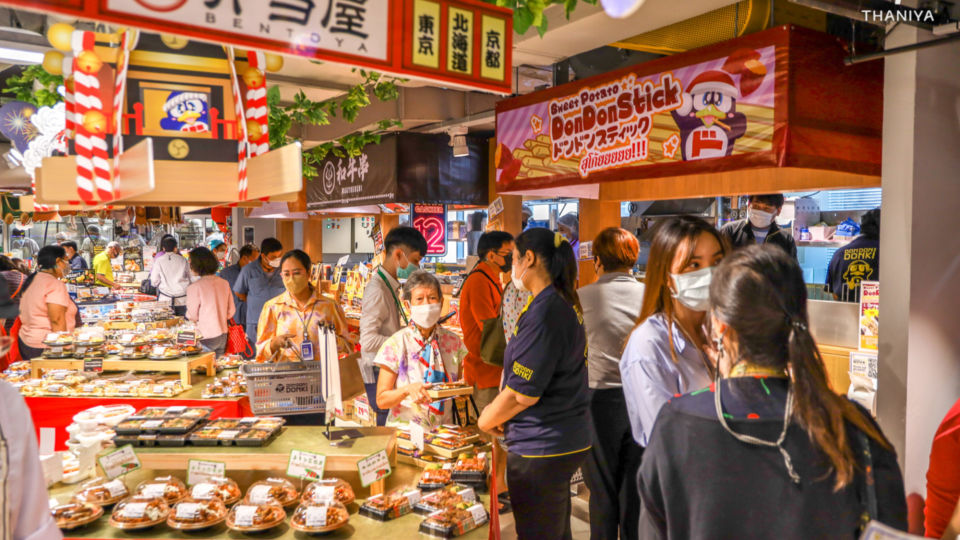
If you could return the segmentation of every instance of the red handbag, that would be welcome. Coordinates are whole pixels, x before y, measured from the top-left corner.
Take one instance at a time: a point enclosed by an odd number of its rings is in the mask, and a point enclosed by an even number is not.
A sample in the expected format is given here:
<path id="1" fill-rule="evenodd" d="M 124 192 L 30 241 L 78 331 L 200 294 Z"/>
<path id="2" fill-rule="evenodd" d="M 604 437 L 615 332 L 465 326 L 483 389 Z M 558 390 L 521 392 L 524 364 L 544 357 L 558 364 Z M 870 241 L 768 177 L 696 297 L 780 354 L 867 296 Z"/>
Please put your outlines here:
<path id="1" fill-rule="evenodd" d="M 248 340 L 247 335 L 243 326 L 238 324 L 231 318 L 228 322 L 228 340 L 225 349 L 225 354 L 239 354 L 246 358 L 253 358 L 256 353 Z"/>

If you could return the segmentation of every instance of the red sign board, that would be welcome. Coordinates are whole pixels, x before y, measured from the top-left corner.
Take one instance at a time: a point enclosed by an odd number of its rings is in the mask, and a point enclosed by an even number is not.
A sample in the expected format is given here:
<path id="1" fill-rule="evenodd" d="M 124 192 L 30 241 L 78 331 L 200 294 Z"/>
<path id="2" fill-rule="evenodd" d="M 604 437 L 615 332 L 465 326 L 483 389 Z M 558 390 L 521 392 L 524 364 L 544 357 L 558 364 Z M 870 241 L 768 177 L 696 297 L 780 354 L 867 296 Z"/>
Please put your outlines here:
<path id="1" fill-rule="evenodd" d="M 413 204 L 412 221 L 413 227 L 422 233 L 426 239 L 428 248 L 426 256 L 446 255 L 446 240 L 447 234 L 445 205 L 440 204 Z"/>
<path id="2" fill-rule="evenodd" d="M 391 74 L 414 77 L 444 84 L 505 94 L 511 93 L 512 11 L 475 0 L 289 0 L 282 2 L 239 0 L 0 0 L 0 4 L 45 13 L 53 12 L 74 17 L 134 27 L 247 49 L 259 49 L 347 65 L 364 67 Z"/>

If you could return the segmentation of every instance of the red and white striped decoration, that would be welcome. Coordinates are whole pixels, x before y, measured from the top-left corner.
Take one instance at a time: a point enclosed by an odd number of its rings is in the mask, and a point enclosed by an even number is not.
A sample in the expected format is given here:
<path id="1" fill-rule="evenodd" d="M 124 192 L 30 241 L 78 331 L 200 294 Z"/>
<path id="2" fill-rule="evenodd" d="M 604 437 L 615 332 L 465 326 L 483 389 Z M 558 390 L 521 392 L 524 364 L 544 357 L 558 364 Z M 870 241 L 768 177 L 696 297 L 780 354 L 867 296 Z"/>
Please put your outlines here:
<path id="1" fill-rule="evenodd" d="M 135 37 L 132 31 L 126 30 L 121 35 L 117 60 L 113 109 L 114 115 L 113 154 L 113 186 L 115 191 L 119 186 L 120 179 L 119 162 L 120 156 L 123 152 L 123 122 L 122 118 L 124 107 L 128 66 L 130 51 L 135 45 L 131 42 Z"/>
<path id="2" fill-rule="evenodd" d="M 233 98 L 234 102 L 237 127 L 235 132 L 238 138 L 238 200 L 243 201 L 247 200 L 247 163 L 248 151 L 247 130 L 237 73 L 235 63 L 235 55 L 232 47 L 227 47 L 228 61 L 230 68 Z"/>
<path id="3" fill-rule="evenodd" d="M 77 153 L 77 192 L 82 201 L 87 204 L 94 204 L 94 186 L 99 200 L 106 202 L 113 199 L 113 188 L 111 180 L 109 157 L 105 135 L 91 133 L 84 124 L 83 120 L 87 112 L 94 111 L 103 112 L 103 104 L 100 95 L 100 83 L 97 75 L 84 73 L 78 64 L 78 57 L 85 51 L 94 52 L 95 32 L 75 30 L 72 35 L 72 45 L 74 56 L 74 67 L 76 128 L 75 145 Z"/>
<path id="4" fill-rule="evenodd" d="M 260 70 L 264 74 L 258 87 L 247 87 L 246 98 L 246 118 L 257 122 L 261 129 L 261 136 L 250 144 L 250 157 L 267 153 L 269 149 L 268 114 L 266 78 L 266 58 L 264 52 L 252 51 L 247 52 L 248 64 L 253 68 Z"/>

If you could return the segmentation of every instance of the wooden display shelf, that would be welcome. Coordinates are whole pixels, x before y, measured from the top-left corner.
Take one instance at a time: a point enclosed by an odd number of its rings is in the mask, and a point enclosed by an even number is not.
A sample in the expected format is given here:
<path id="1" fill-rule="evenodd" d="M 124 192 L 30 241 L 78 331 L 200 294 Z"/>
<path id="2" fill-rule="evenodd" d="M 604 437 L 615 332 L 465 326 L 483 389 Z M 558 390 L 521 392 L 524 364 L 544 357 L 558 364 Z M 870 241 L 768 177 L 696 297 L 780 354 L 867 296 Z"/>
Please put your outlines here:
<path id="1" fill-rule="evenodd" d="M 116 357 L 108 357 L 103 360 L 103 371 L 147 371 L 180 373 L 181 381 L 184 387 L 191 386 L 191 374 L 193 370 L 201 367 L 206 369 L 206 375 L 211 377 L 216 374 L 215 361 L 215 354 L 211 352 L 170 360 L 122 360 Z M 39 378 L 43 371 L 66 369 L 82 371 L 85 361 L 81 359 L 33 359 L 31 363 L 31 377 Z"/>
<path id="2" fill-rule="evenodd" d="M 141 324 L 146 329 L 173 328 L 178 326 L 183 323 L 183 318 L 175 317 L 176 318 L 158 321 L 144 322 L 141 323 L 129 321 L 107 321 L 102 324 L 106 330 L 136 330 Z"/>
<path id="3" fill-rule="evenodd" d="M 386 450 L 391 466 L 396 467 L 397 438 L 395 429 L 383 427 L 357 428 L 364 436 L 354 440 L 353 445 L 347 448 L 331 446 L 319 427 L 289 426 L 271 443 L 265 447 L 218 446 L 150 447 L 137 448 L 136 451 L 143 468 L 178 471 L 187 469 L 190 460 L 203 460 L 224 462 L 227 471 L 286 471 L 291 451 L 297 449 L 320 453 L 326 456 L 324 471 L 333 475 L 348 473 L 357 473 L 357 462 L 381 450 Z M 370 486 L 371 495 L 383 493 L 386 480 L 380 480 Z"/>

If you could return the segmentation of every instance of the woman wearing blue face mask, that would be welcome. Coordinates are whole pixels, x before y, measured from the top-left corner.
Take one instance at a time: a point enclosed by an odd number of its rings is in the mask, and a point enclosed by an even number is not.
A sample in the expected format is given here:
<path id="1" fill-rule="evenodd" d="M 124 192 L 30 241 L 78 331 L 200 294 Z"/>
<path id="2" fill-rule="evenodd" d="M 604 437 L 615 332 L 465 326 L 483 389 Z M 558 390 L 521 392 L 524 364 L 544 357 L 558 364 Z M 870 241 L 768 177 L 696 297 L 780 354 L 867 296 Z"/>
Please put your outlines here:
<path id="1" fill-rule="evenodd" d="M 645 290 L 638 324 L 629 337 L 620 364 L 621 378 L 633 435 L 637 443 L 646 448 L 657 415 L 662 405 L 674 396 L 708 386 L 712 380 L 714 369 L 703 349 L 708 343 L 702 327 L 708 305 L 709 289 L 713 267 L 719 263 L 728 250 L 726 243 L 715 228 L 701 219 L 689 216 L 680 216 L 661 223 L 654 233 L 645 278 Z"/>

